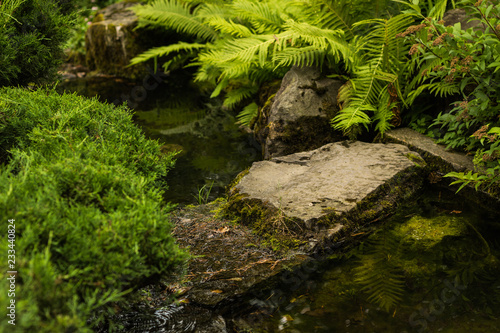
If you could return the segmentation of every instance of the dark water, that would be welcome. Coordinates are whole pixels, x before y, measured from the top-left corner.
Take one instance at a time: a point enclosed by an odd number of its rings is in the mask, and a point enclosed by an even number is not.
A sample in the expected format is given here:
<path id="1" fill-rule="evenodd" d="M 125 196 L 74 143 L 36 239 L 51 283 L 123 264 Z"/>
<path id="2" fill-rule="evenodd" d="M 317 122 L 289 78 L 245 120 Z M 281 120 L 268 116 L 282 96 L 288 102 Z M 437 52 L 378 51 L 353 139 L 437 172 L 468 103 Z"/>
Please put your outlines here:
<path id="1" fill-rule="evenodd" d="M 446 189 L 432 188 L 411 205 L 404 208 L 382 224 L 378 230 L 348 252 L 332 255 L 328 260 L 317 264 L 317 269 L 313 271 L 305 269 L 296 273 L 296 279 L 291 278 L 273 291 L 271 295 L 255 301 L 270 314 L 251 325 L 254 332 L 347 332 L 352 333 L 377 332 L 500 332 L 500 245 L 498 239 L 500 232 L 499 212 L 489 212 L 464 198 L 460 199 Z M 383 301 L 392 298 L 397 299 L 385 308 Z"/>
<path id="2" fill-rule="evenodd" d="M 87 97 L 97 96 L 103 101 L 116 104 L 127 103 L 134 111 L 134 120 L 144 131 L 149 138 L 157 139 L 163 146 L 163 151 L 180 151 L 175 168 L 168 173 L 167 180 L 169 189 L 165 194 L 165 199 L 173 203 L 184 204 L 193 204 L 212 200 L 224 194 L 225 188 L 239 172 L 250 166 L 252 162 L 261 158 L 260 146 L 254 141 L 253 136 L 240 129 L 232 112 L 222 109 L 219 102 L 202 96 L 198 88 L 189 82 L 189 77 L 178 73 L 174 75 L 148 75 L 137 83 L 111 77 L 95 77 L 91 79 L 78 79 L 61 83 L 58 89 L 62 91 L 74 92 Z"/>

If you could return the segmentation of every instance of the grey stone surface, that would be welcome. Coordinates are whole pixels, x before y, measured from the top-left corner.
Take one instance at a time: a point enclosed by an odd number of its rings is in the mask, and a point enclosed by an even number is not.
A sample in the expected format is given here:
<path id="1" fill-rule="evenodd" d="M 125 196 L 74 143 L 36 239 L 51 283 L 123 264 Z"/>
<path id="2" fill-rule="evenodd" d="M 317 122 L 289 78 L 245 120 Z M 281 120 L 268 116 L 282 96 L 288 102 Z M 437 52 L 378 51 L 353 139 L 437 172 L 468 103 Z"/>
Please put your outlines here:
<path id="1" fill-rule="evenodd" d="M 447 26 L 451 25 L 452 26 L 457 23 L 461 23 L 461 29 L 466 30 L 470 28 L 485 30 L 485 28 L 481 22 L 477 20 L 470 21 L 473 17 L 469 16 L 464 9 L 453 9 L 446 12 L 443 17 L 444 25 Z"/>
<path id="2" fill-rule="evenodd" d="M 406 146 L 395 144 L 380 144 L 357 142 L 349 143 L 345 141 L 328 144 L 318 149 L 254 163 L 248 172 L 235 187 L 238 192 L 249 199 L 258 199 L 281 210 L 288 216 L 300 219 L 307 225 L 311 225 L 311 221 L 321 218 L 333 209 L 336 213 L 345 213 L 352 209 L 361 201 L 380 186 L 394 177 L 399 173 L 415 165 L 407 156 L 410 152 Z"/>
<path id="3" fill-rule="evenodd" d="M 475 168 L 472 160 L 472 156 L 468 156 L 462 153 L 447 151 L 443 145 L 436 144 L 431 138 L 408 128 L 398 128 L 400 129 L 390 130 L 384 134 L 384 141 L 388 141 L 406 145 L 411 149 L 419 152 L 422 157 L 437 170 L 443 172 L 449 172 L 453 171 L 458 172 L 468 170 L 474 170 Z"/>
<path id="4" fill-rule="evenodd" d="M 262 138 L 263 151 L 264 159 L 317 148 L 329 142 L 338 141 L 339 133 L 335 133 L 331 126 L 329 121 L 338 110 L 336 97 L 343 82 L 322 77 L 319 69 L 312 67 L 293 67 L 284 77 L 279 90 L 269 111 L 261 125 L 261 132 L 258 136 Z"/>

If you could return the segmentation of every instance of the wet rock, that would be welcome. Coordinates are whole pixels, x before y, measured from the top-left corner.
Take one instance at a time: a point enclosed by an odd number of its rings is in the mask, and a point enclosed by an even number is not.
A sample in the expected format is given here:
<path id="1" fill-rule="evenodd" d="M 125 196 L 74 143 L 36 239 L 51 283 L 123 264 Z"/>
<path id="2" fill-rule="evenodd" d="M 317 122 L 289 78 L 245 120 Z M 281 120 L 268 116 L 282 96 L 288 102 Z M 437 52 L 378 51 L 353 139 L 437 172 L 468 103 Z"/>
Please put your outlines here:
<path id="1" fill-rule="evenodd" d="M 314 249 L 317 244 L 334 239 L 350 230 L 351 226 L 373 220 L 390 211 L 402 200 L 417 192 L 422 182 L 421 166 L 426 165 L 417 153 L 412 153 L 406 146 L 395 144 L 380 144 L 344 141 L 328 144 L 318 149 L 254 163 L 248 172 L 231 190 L 231 209 L 260 234 L 269 235 L 273 229 L 276 236 L 287 244 L 299 244 L 308 252 Z M 279 237 L 287 234 L 291 237 L 287 240 Z"/>
<path id="2" fill-rule="evenodd" d="M 305 255 L 284 257 L 277 253 L 273 253 L 268 247 L 263 246 L 260 237 L 253 234 L 251 229 L 240 225 L 236 225 L 229 220 L 214 217 L 215 212 L 209 209 L 221 210 L 213 202 L 212 206 L 198 206 L 194 208 L 186 208 L 184 212 L 177 212 L 173 219 L 175 226 L 174 234 L 180 246 L 189 248 L 190 252 L 194 256 L 189 265 L 188 280 L 186 284 L 188 290 L 181 296 L 191 303 L 213 308 L 245 294 L 260 284 L 271 284 L 270 281 L 281 273 L 285 267 L 293 268 L 307 259 Z"/>
<path id="3" fill-rule="evenodd" d="M 448 178 L 444 181 L 443 176 L 450 172 L 482 172 L 474 165 L 472 156 L 459 152 L 447 150 L 445 146 L 435 143 L 433 139 L 408 128 L 399 128 L 385 133 L 383 141 L 407 145 L 412 150 L 418 152 L 425 161 L 430 172 L 428 180 L 432 183 L 443 183 L 447 188 L 453 180 L 453 178 Z M 471 201 L 475 202 L 487 211 L 491 210 L 496 211 L 500 210 L 500 187 L 496 186 L 492 186 L 486 190 L 477 190 L 471 185 L 467 185 L 461 192 L 461 194 L 467 196 Z M 455 192 L 459 185 L 454 185 Z"/>
<path id="4" fill-rule="evenodd" d="M 336 97 L 343 82 L 322 77 L 319 69 L 312 67 L 293 67 L 283 78 L 280 89 L 273 98 L 273 103 L 263 107 L 256 126 L 256 136 L 263 147 L 263 153 L 264 159 L 317 148 L 327 143 L 340 140 L 341 134 L 333 130 L 329 121 L 338 110 Z"/>

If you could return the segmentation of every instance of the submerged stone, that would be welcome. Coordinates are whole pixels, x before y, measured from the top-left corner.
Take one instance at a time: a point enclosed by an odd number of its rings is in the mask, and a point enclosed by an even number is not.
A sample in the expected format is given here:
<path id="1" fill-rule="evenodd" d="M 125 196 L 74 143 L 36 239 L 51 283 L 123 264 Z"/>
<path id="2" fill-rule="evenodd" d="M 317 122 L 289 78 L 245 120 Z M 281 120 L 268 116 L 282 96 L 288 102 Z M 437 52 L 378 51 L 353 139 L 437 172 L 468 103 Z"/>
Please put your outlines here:
<path id="1" fill-rule="evenodd" d="M 288 235 L 287 246 L 307 244 L 306 249 L 310 250 L 320 242 L 336 238 L 341 230 L 345 233 L 355 225 L 376 219 L 395 208 L 399 202 L 413 195 L 420 187 L 422 178 L 419 171 L 425 163 L 417 153 L 411 152 L 406 146 L 395 144 L 380 144 L 345 141 L 326 145 L 315 150 L 274 158 L 269 161 L 256 162 L 231 190 L 231 207 L 241 218 L 244 223 L 248 223 L 260 234 L 269 237 Z"/>

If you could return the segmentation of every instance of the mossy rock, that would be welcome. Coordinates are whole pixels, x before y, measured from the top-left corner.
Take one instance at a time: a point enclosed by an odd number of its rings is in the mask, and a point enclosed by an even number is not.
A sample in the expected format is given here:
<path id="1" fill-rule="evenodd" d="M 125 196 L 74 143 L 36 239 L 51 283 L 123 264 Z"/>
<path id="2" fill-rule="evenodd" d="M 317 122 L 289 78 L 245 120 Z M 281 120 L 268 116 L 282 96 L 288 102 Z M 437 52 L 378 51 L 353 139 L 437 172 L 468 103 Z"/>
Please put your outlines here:
<path id="1" fill-rule="evenodd" d="M 308 253 L 320 251 L 349 238 L 353 231 L 394 211 L 398 205 L 412 198 L 423 186 L 425 164 L 415 155 L 413 160 L 408 158 L 409 149 L 400 145 L 371 144 L 358 142 L 350 143 L 332 143 L 313 151 L 299 153 L 255 163 L 249 171 L 239 176 L 239 180 L 232 184 L 226 211 L 234 216 L 235 221 L 248 225 L 258 234 L 264 238 L 264 242 L 276 250 L 292 250 L 299 249 Z"/>

